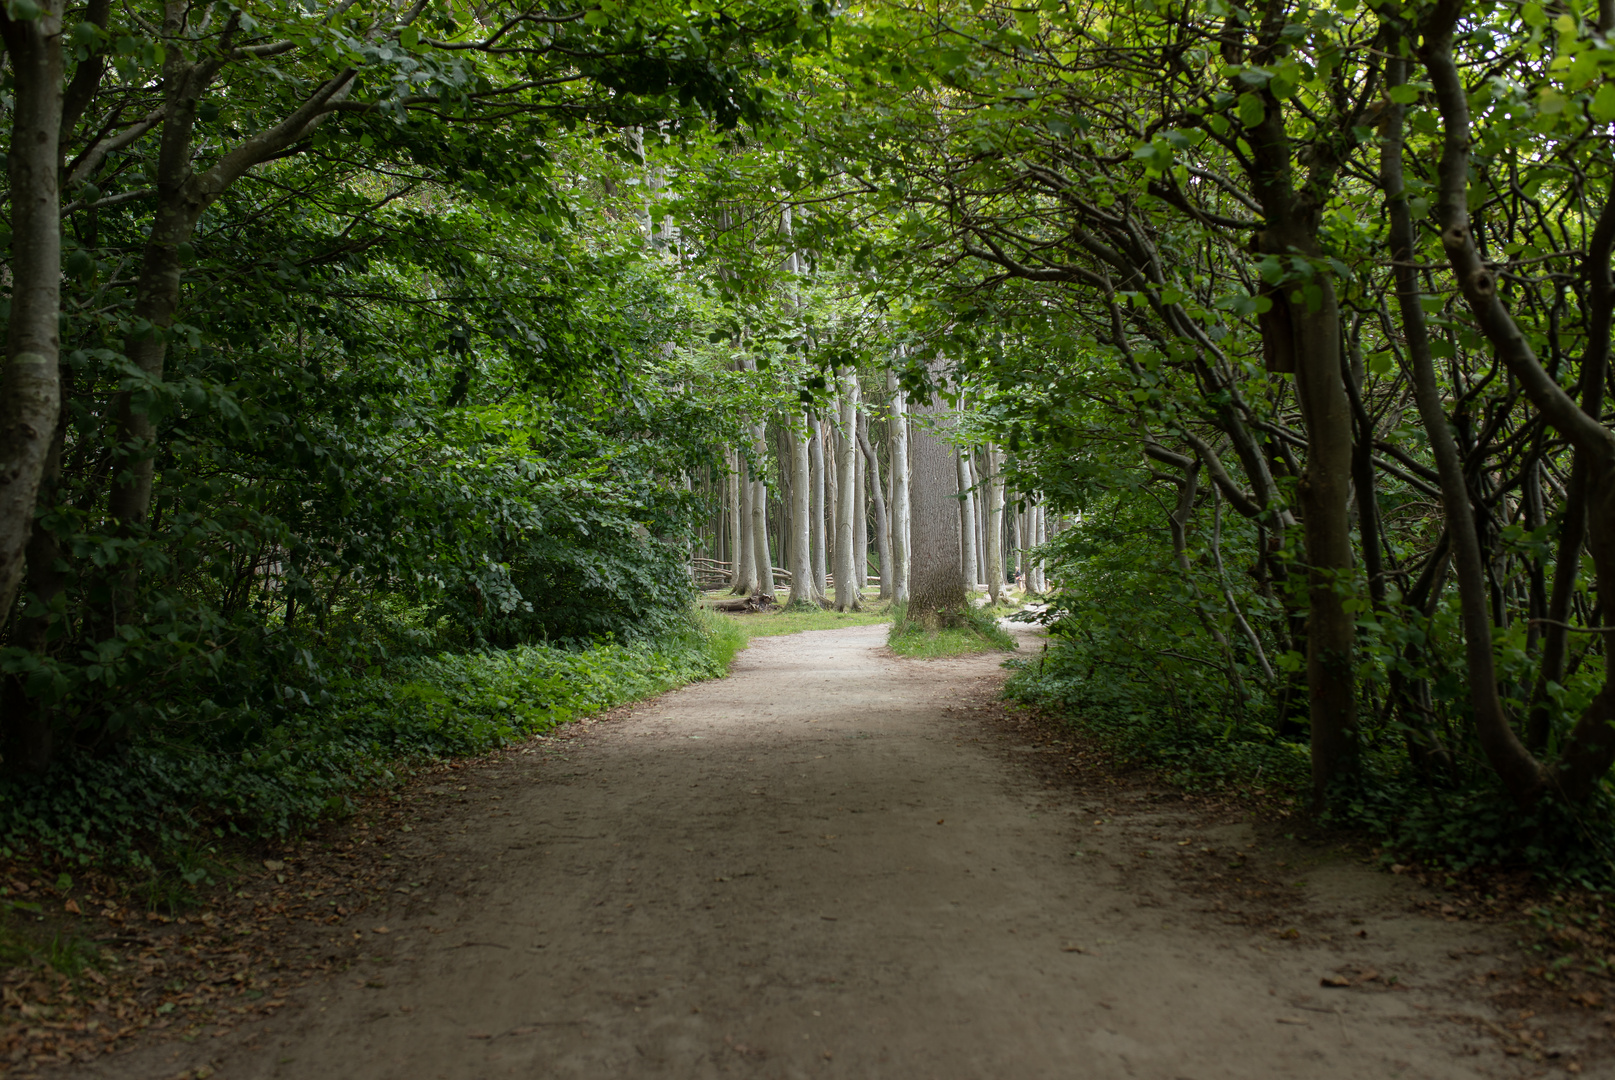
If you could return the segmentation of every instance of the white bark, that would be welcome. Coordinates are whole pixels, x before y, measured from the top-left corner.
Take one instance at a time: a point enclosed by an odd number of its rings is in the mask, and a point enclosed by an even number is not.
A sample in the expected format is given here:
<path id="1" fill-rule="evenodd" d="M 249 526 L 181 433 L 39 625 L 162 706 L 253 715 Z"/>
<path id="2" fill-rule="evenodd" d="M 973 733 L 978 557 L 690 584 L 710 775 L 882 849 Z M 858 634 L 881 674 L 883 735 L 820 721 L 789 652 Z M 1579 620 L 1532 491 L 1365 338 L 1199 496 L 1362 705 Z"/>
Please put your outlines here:
<path id="1" fill-rule="evenodd" d="M 840 451 L 836 428 L 839 406 L 826 420 L 824 431 L 826 504 L 825 508 L 826 546 L 826 574 L 833 577 L 838 558 L 836 548 L 838 534 L 837 523 L 840 506 L 839 491 L 839 459 Z"/>
<path id="2" fill-rule="evenodd" d="M 811 510 L 812 574 L 816 600 L 822 601 L 827 588 L 826 485 L 826 463 L 824 426 L 821 419 L 816 415 L 811 418 L 812 439 L 810 444 L 811 492 Z"/>
<path id="3" fill-rule="evenodd" d="M 805 431 L 800 435 L 791 433 L 791 510 L 790 519 L 792 534 L 790 571 L 792 575 L 788 606 L 805 605 L 816 605 L 818 598 L 814 588 L 812 531 L 811 462 L 809 445 L 813 436 Z"/>
<path id="4" fill-rule="evenodd" d="M 986 526 L 985 531 L 988 590 L 991 600 L 996 604 L 1002 594 L 1005 582 L 1004 548 L 1003 541 L 1003 502 L 1004 492 L 1000 466 L 1000 456 L 995 447 L 988 444 L 985 455 L 988 473 L 985 495 L 987 501 Z"/>
<path id="5" fill-rule="evenodd" d="M 957 450 L 947 439 L 947 430 L 954 417 L 946 405 L 934 399 L 912 402 L 912 415 L 919 419 L 911 431 L 911 472 L 910 477 L 911 539 L 909 617 L 927 621 L 932 615 L 956 613 L 967 601 L 967 589 L 961 570 L 956 464 Z M 927 420 L 935 422 L 940 430 L 927 430 Z M 938 359 L 934 371 L 941 367 Z"/>
<path id="6" fill-rule="evenodd" d="M 892 403 L 890 427 L 892 478 L 892 492 L 889 514 L 892 525 L 892 550 L 895 585 L 894 602 L 906 603 L 909 597 L 910 537 L 910 472 L 907 403 L 894 371 L 888 371 L 887 381 Z"/>
<path id="7" fill-rule="evenodd" d="M 866 412 L 859 420 L 859 442 L 867 466 L 868 480 L 867 487 L 871 495 L 875 517 L 879 575 L 879 598 L 885 600 L 891 600 L 893 592 L 893 585 L 890 512 L 883 488 L 878 455 L 868 433 L 868 416 Z"/>
<path id="8" fill-rule="evenodd" d="M 733 450 L 725 452 L 725 463 L 727 467 L 726 484 L 725 517 L 728 530 L 726 541 L 726 557 L 731 563 L 731 589 L 739 594 L 743 588 L 742 577 L 741 538 L 742 532 L 741 517 L 742 513 L 741 484 L 736 455 Z"/>
<path id="9" fill-rule="evenodd" d="M 754 549 L 757 574 L 757 593 L 766 597 L 773 597 L 775 586 L 767 525 L 767 491 L 762 462 L 766 461 L 767 448 L 764 424 L 758 423 L 752 427 L 754 453 L 759 463 L 753 486 L 753 499 L 752 508 Z"/>
<path id="10" fill-rule="evenodd" d="M 755 486 L 749 477 L 748 468 L 743 456 L 736 453 L 736 471 L 738 494 L 737 500 L 739 525 L 736 583 L 733 589 L 737 594 L 750 596 L 758 591 L 755 537 L 754 533 L 755 517 L 753 513 Z"/>
<path id="11" fill-rule="evenodd" d="M 869 544 L 868 531 L 869 507 L 867 477 L 867 465 L 856 435 L 856 429 L 863 421 L 861 409 L 854 417 L 854 431 L 847 434 L 853 446 L 855 490 L 854 507 L 854 540 L 853 547 L 857 587 L 861 590 L 867 585 L 869 562 Z"/>
<path id="12" fill-rule="evenodd" d="M 1040 547 L 1047 541 L 1046 530 L 1046 510 L 1041 501 L 1033 509 L 1034 545 Z M 1047 591 L 1047 585 L 1044 559 L 1041 553 L 1037 556 L 1035 564 L 1036 592 L 1041 594 Z"/>
<path id="13" fill-rule="evenodd" d="M 854 549 L 856 533 L 855 522 L 857 488 L 856 473 L 857 456 L 855 440 L 852 436 L 856 423 L 859 389 L 856 373 L 848 368 L 840 373 L 839 432 L 837 443 L 837 497 L 835 567 L 835 607 L 837 611 L 853 611 L 861 608 L 861 576 Z"/>
<path id="14" fill-rule="evenodd" d="M 968 452 L 957 448 L 954 455 L 958 489 L 961 498 L 958 511 L 961 539 L 961 567 L 967 589 L 979 581 L 975 520 L 974 495 L 972 489 L 974 481 Z"/>

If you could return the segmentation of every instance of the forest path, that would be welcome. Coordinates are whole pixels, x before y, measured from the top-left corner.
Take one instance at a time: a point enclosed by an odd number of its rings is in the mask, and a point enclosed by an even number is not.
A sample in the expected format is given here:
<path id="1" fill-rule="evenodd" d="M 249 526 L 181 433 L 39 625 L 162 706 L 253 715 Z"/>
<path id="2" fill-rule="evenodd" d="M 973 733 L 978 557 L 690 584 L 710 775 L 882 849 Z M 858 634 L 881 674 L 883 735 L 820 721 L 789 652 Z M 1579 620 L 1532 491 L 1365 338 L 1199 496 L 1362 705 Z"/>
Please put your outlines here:
<path id="1" fill-rule="evenodd" d="M 1489 962 L 1499 942 L 1482 930 L 1406 914 L 1401 881 L 1350 865 L 1317 867 L 1334 909 L 1296 942 L 1227 923 L 1218 906 L 1174 887 L 1153 865 L 1246 837 L 1240 825 L 1188 824 L 1101 786 L 1092 793 L 1044 783 L 1030 753 L 979 713 L 1003 678 L 996 656 L 919 663 L 890 656 L 880 626 L 759 639 L 740 655 L 731 678 L 688 687 L 580 731 L 461 775 L 466 801 L 417 826 L 400 857 L 422 860 L 423 888 L 388 911 L 368 910 L 360 928 L 386 924 L 375 959 L 303 992 L 304 1006 L 182 1056 L 206 1055 L 220 1080 L 492 1080 L 496 1078 L 1056 1078 L 1462 1077 L 1536 1074 L 1449 1018 L 1486 1012 L 1447 988 Z M 171 1077 L 183 1062 L 171 1046 L 106 1062 L 124 1078 Z M 1350 964 L 1398 975 L 1345 990 L 1320 990 L 1320 976 Z M 1154 864 L 1136 849 L 1155 842 Z"/>

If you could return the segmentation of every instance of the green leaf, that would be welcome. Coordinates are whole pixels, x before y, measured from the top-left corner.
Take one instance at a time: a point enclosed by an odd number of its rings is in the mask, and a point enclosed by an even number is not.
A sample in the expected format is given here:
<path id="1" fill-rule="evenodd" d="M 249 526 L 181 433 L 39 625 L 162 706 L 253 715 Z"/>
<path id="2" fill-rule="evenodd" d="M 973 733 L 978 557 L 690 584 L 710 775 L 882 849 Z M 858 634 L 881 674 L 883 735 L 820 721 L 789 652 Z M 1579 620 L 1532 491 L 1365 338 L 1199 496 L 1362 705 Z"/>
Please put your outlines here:
<path id="1" fill-rule="evenodd" d="M 1241 124 L 1247 128 L 1252 128 L 1262 123 L 1266 117 L 1265 105 L 1257 94 L 1246 92 L 1239 95 L 1236 112 Z"/>
<path id="2" fill-rule="evenodd" d="M 1416 87 L 1405 84 L 1392 87 L 1388 90 L 1388 96 L 1393 103 L 1404 105 L 1411 104 L 1418 100 L 1420 92 Z"/>
<path id="3" fill-rule="evenodd" d="M 1605 83 L 1596 91 L 1590 104 L 1591 115 L 1601 122 L 1615 121 L 1615 84 Z"/>

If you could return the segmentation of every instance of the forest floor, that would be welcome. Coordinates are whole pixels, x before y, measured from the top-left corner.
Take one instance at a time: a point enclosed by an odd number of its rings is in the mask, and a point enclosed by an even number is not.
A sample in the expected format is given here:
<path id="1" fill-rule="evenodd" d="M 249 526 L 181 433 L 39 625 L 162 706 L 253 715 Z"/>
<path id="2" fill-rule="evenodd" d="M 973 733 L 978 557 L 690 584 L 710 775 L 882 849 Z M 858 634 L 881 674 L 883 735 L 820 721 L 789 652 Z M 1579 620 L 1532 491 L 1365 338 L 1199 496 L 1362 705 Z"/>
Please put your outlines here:
<path id="1" fill-rule="evenodd" d="M 271 969 L 289 973 L 305 960 L 328 970 L 278 983 L 269 975 L 271 1013 L 141 1037 L 134 1048 L 40 1075 L 130 1079 L 477 1080 L 507 1077 L 1003 1078 L 1523 1077 L 1609 1069 L 1590 1024 L 1569 1013 L 1545 1023 L 1498 992 L 1523 960 L 1511 928 L 1427 912 L 1429 893 L 1329 847 L 1295 845 L 1239 811 L 1084 765 L 1029 716 L 998 703 L 1002 653 L 920 663 L 892 656 L 880 625 L 759 639 L 738 657 L 731 678 L 688 687 L 472 763 L 417 778 L 402 800 L 282 854 L 237 891 L 295 889 L 340 865 L 367 865 L 369 899 L 326 918 L 264 917 L 239 932 L 276 935 Z"/>

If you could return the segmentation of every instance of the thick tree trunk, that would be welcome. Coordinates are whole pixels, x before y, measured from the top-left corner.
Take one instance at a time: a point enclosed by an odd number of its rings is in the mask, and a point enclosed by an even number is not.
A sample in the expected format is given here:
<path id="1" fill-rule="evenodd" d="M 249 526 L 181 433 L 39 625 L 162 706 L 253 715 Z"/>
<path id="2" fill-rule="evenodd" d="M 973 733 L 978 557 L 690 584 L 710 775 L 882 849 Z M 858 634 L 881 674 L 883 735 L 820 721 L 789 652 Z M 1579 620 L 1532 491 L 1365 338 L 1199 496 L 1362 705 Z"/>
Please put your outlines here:
<path id="1" fill-rule="evenodd" d="M 754 488 L 752 505 L 754 552 L 758 595 L 773 599 L 775 587 L 767 521 L 768 494 L 763 465 L 759 464 L 753 484 Z M 759 463 L 767 461 L 767 448 L 764 424 L 758 423 L 752 427 L 754 454 Z"/>
<path id="2" fill-rule="evenodd" d="M 869 564 L 869 504 L 864 457 L 857 435 L 856 425 L 862 424 L 862 411 L 861 406 L 855 420 L 855 430 L 848 434 L 854 445 L 855 507 L 855 526 L 854 547 L 858 588 L 862 590 L 867 584 Z"/>
<path id="3" fill-rule="evenodd" d="M 967 588 L 973 588 L 979 581 L 978 551 L 976 546 L 974 479 L 968 451 L 956 449 L 955 454 L 956 479 L 958 494 L 958 512 L 961 540 L 961 568 Z"/>
<path id="4" fill-rule="evenodd" d="M 1332 280 L 1323 277 L 1317 286 L 1321 296 L 1316 312 L 1304 304 L 1289 304 L 1296 360 L 1296 391 L 1309 437 L 1306 465 L 1298 485 L 1309 563 L 1309 610 L 1307 622 L 1307 653 L 1314 805 L 1324 807 L 1331 786 L 1358 771 L 1357 717 L 1353 660 L 1356 632 L 1355 616 L 1345 606 L 1353 561 L 1349 513 L 1352 444 L 1350 408 L 1341 374 L 1340 316 Z"/>
<path id="5" fill-rule="evenodd" d="M 750 596 L 759 592 L 756 556 L 755 521 L 753 510 L 755 487 L 750 478 L 748 465 L 743 455 L 737 453 L 735 457 L 738 494 L 738 547 L 736 584 L 732 590 L 739 595 Z"/>
<path id="6" fill-rule="evenodd" d="M 1358 771 L 1357 709 L 1353 659 L 1356 631 L 1355 615 L 1346 609 L 1354 567 L 1349 504 L 1351 491 L 1352 415 L 1343 379 L 1339 305 L 1332 273 L 1323 270 L 1306 280 L 1289 281 L 1271 293 L 1272 312 L 1261 321 L 1264 346 L 1269 354 L 1293 363 L 1296 397 L 1308 440 L 1306 463 L 1296 489 L 1302 511 L 1308 573 L 1307 660 L 1314 806 L 1322 809 L 1332 788 Z M 1248 170 L 1253 194 L 1262 206 L 1267 224 L 1256 240 L 1259 252 L 1284 257 L 1324 258 L 1318 235 L 1321 207 L 1310 192 L 1297 192 L 1291 140 L 1282 103 L 1268 94 L 1263 120 L 1246 131 L 1252 150 Z"/>
<path id="7" fill-rule="evenodd" d="M 860 416 L 858 431 L 860 442 L 869 472 L 868 489 L 873 496 L 880 581 L 879 598 L 885 600 L 891 600 L 894 590 L 890 514 L 884 493 L 878 457 L 868 435 L 868 422 L 866 416 Z"/>
<path id="8" fill-rule="evenodd" d="M 836 519 L 835 578 L 835 607 L 838 612 L 860 610 L 863 569 L 854 548 L 856 533 L 855 522 L 857 489 L 856 472 L 857 447 L 854 436 L 858 406 L 859 388 L 856 373 L 849 369 L 839 373 L 840 391 L 837 493 L 839 498 Z"/>
<path id="9" fill-rule="evenodd" d="M 1421 48 L 1442 122 L 1438 212 L 1443 246 L 1472 318 L 1542 417 L 1574 447 L 1578 460 L 1586 460 L 1586 543 L 1596 571 L 1595 582 L 1601 599 L 1615 594 L 1615 433 L 1583 408 L 1544 368 L 1501 299 L 1496 268 L 1482 259 L 1471 230 L 1468 208 L 1471 138 L 1468 91 L 1451 50 L 1461 8 L 1450 1 L 1438 5 L 1424 30 Z M 1615 648 L 1605 646 L 1605 682 L 1564 741 L 1558 760 L 1546 771 L 1516 736 L 1497 694 L 1494 676 L 1483 681 L 1480 674 L 1490 674 L 1490 618 L 1486 610 L 1485 581 L 1466 587 L 1463 540 L 1454 533 L 1454 561 L 1459 570 L 1466 638 L 1486 632 L 1480 642 L 1466 640 L 1466 654 L 1471 660 L 1470 684 L 1476 699 L 1476 734 L 1490 762 L 1511 795 L 1523 806 L 1530 806 L 1551 789 L 1573 804 L 1591 795 L 1615 760 Z M 1610 261 L 1615 241 L 1615 197 L 1607 197 L 1589 241 L 1583 272 L 1589 283 L 1589 328 L 1601 327 L 1604 346 L 1593 353 L 1594 362 L 1607 362 L 1607 342 L 1615 300 Z M 1448 485 L 1443 472 L 1444 503 Z M 1483 661 L 1479 674 L 1472 666 Z"/>
<path id="10" fill-rule="evenodd" d="M 824 474 L 826 498 L 825 510 L 826 548 L 825 554 L 827 574 L 833 576 L 835 569 L 839 564 L 839 556 L 837 552 L 838 520 L 840 509 L 839 464 L 841 451 L 835 419 L 828 417 L 824 427 L 825 457 L 826 461 Z"/>
<path id="11" fill-rule="evenodd" d="M 36 606 L 32 614 L 24 614 L 24 606 L 18 605 L 9 640 L 10 645 L 36 654 L 45 651 L 58 616 L 52 610 L 52 603 L 67 585 L 56 564 L 61 550 L 57 534 L 44 518 L 56 505 L 68 411 L 63 407 L 46 458 L 37 498 L 39 517 L 35 518 L 27 551 L 27 590 Z M 0 686 L 0 754 L 32 772 L 44 772 L 55 756 L 55 733 L 42 703 L 27 696 L 22 675 L 7 675 Z"/>
<path id="12" fill-rule="evenodd" d="M 728 494 L 726 510 L 729 532 L 728 540 L 729 556 L 732 566 L 730 590 L 739 595 L 751 595 L 745 577 L 745 566 L 748 560 L 749 544 L 745 542 L 745 527 L 742 519 L 747 516 L 741 473 L 743 465 L 737 452 L 731 450 L 726 452 L 725 461 L 728 468 L 726 484 Z"/>
<path id="13" fill-rule="evenodd" d="M 818 415 L 811 417 L 810 467 L 812 475 L 811 488 L 811 508 L 812 578 L 816 602 L 824 602 L 827 586 L 826 499 L 826 476 L 824 444 L 824 425 Z"/>
<path id="14" fill-rule="evenodd" d="M 9 151 L 11 254 L 11 299 L 5 369 L 0 378 L 0 621 L 9 617 L 22 580 L 26 549 L 32 535 L 38 491 L 58 423 L 60 404 L 59 362 L 60 248 L 59 138 L 63 105 L 62 0 L 40 0 L 40 13 L 32 20 L 14 19 L 0 11 L 0 25 L 13 75 L 12 136 Z"/>
<path id="15" fill-rule="evenodd" d="M 917 424 L 910 432 L 912 474 L 910 478 L 911 548 L 909 618 L 930 623 L 939 616 L 946 620 L 963 609 L 968 595 L 961 564 L 961 532 L 959 528 L 957 450 L 945 437 L 946 431 L 927 431 Z M 952 412 L 941 401 L 913 402 L 912 412 L 926 426 L 946 427 L 952 419 Z"/>
<path id="16" fill-rule="evenodd" d="M 811 466 L 810 451 L 811 433 L 791 436 L 792 505 L 790 518 L 792 534 L 790 571 L 792 576 L 788 606 L 817 606 L 818 597 L 814 590 L 812 531 Z"/>
<path id="17" fill-rule="evenodd" d="M 892 492 L 890 515 L 892 526 L 892 550 L 894 585 L 893 602 L 906 603 L 909 597 L 910 540 L 909 455 L 908 422 L 906 402 L 895 372 L 887 372 L 887 384 L 892 404 L 889 431 L 891 444 Z"/>
<path id="18" fill-rule="evenodd" d="M 987 508 L 985 533 L 988 588 L 989 597 L 995 605 L 1003 592 L 1005 581 L 1003 531 L 1003 500 L 1004 492 L 1000 466 L 1000 456 L 995 447 L 989 444 L 986 449 L 987 484 L 986 489 Z"/>

